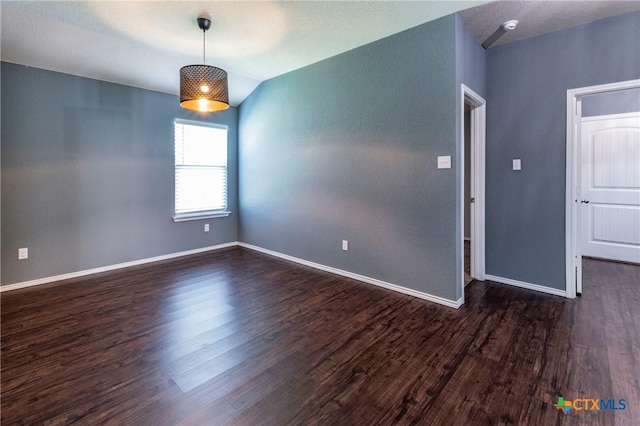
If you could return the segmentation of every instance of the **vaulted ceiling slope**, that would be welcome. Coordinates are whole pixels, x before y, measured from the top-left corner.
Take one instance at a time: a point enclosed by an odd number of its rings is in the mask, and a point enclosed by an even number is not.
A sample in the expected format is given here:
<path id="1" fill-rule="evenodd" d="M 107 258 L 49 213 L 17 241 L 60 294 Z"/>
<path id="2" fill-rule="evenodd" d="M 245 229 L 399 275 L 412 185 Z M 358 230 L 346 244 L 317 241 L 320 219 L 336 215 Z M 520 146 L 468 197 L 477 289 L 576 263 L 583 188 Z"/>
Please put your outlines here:
<path id="1" fill-rule="evenodd" d="M 202 62 L 202 35 L 194 20 L 202 11 L 212 16 L 213 26 L 206 34 L 207 64 L 223 68 L 229 72 L 229 88 L 231 105 L 238 105 L 263 81 L 460 10 L 462 18 L 481 43 L 507 19 L 521 20 L 517 30 L 504 35 L 495 45 L 502 44 L 615 15 L 640 9 L 640 1 L 485 1 L 210 1 L 0 1 L 1 38 L 0 60 L 178 95 L 180 66 Z"/>

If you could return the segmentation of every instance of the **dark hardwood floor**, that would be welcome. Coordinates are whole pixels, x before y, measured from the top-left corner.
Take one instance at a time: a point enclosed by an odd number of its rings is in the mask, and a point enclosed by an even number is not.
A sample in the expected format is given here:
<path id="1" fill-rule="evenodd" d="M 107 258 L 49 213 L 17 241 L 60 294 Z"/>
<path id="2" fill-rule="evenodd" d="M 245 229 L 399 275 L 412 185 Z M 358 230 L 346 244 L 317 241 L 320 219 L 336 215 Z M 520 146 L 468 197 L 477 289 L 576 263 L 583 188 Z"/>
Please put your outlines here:
<path id="1" fill-rule="evenodd" d="M 640 267 L 589 260 L 584 263 L 584 296 L 573 301 L 498 284 L 473 282 L 466 289 L 466 306 L 456 310 L 273 258 L 240 247 L 5 293 L 1 294 L 1 424 L 36 424 L 217 425 L 350 424 L 465 425 L 528 424 L 533 425 L 640 424 Z M 565 415 L 554 407 L 559 395 L 570 401 L 579 398 L 626 399 L 626 411 L 571 411 Z"/>

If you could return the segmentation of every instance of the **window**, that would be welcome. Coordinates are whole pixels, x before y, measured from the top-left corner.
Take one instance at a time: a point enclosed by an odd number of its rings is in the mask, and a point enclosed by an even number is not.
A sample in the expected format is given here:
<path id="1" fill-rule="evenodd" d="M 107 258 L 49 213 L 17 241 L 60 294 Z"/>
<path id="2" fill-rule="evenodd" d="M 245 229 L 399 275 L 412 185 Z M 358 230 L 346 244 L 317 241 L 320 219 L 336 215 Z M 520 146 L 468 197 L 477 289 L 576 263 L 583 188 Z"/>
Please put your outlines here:
<path id="1" fill-rule="evenodd" d="M 196 124 L 177 120 L 174 122 L 175 128 L 175 210 L 174 221 L 180 221 L 230 215 L 227 209 L 227 128 L 203 124 Z"/>

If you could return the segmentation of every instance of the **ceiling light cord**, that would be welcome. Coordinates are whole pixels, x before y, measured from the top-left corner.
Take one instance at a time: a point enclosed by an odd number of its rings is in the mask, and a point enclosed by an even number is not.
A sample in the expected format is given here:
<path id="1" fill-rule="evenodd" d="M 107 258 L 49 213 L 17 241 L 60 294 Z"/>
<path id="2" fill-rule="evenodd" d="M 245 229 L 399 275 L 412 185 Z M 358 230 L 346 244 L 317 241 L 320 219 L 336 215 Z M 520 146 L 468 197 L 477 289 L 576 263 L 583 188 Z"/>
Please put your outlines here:
<path id="1" fill-rule="evenodd" d="M 206 31 L 207 30 L 203 29 L 203 65 L 206 65 Z"/>

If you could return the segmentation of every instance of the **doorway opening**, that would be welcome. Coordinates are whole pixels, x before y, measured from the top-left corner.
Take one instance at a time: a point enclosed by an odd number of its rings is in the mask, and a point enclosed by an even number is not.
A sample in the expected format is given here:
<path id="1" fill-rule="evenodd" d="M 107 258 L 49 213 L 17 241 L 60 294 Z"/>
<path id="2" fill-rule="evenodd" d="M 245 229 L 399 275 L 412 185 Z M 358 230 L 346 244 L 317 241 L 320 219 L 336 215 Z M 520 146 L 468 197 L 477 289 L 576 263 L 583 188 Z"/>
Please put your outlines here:
<path id="1" fill-rule="evenodd" d="M 613 94 L 631 89 L 640 89 L 640 79 L 567 90 L 567 108 L 566 205 L 566 233 L 565 237 L 566 253 L 566 293 L 568 298 L 573 298 L 582 293 L 582 267 L 583 255 L 589 255 L 592 249 L 599 257 L 608 257 L 598 250 L 621 250 L 626 242 L 613 239 L 611 229 L 618 227 L 612 218 L 631 216 L 628 222 L 635 223 L 634 218 L 638 215 L 637 208 L 628 208 L 622 198 L 636 197 L 630 191 L 636 186 L 633 174 L 638 172 L 637 167 L 633 173 L 623 173 L 625 164 L 629 162 L 628 170 L 634 170 L 632 166 L 636 162 L 629 158 L 639 149 L 633 136 L 619 143 L 616 138 L 620 136 L 620 131 L 639 127 L 626 124 L 614 124 L 628 117 L 623 114 L 587 118 L 583 116 L 583 100 L 590 95 Z M 624 239 L 635 238 L 625 230 L 620 232 Z M 592 235 L 594 230 L 605 230 L 607 235 Z M 608 168 L 616 169 L 616 174 L 607 173 Z M 614 162 L 609 162 L 613 157 L 621 157 Z M 598 202 L 591 203 L 591 197 Z M 624 187 L 631 181 L 629 188 Z"/>
<path id="2" fill-rule="evenodd" d="M 461 246 L 463 251 L 460 264 L 461 276 L 459 285 L 462 302 L 464 304 L 464 289 L 473 279 L 483 281 L 485 277 L 485 139 L 486 117 L 486 103 L 484 99 L 463 84 L 461 92 L 462 100 L 461 134 L 463 140 L 461 150 L 461 189 L 460 224 L 462 239 Z"/>

